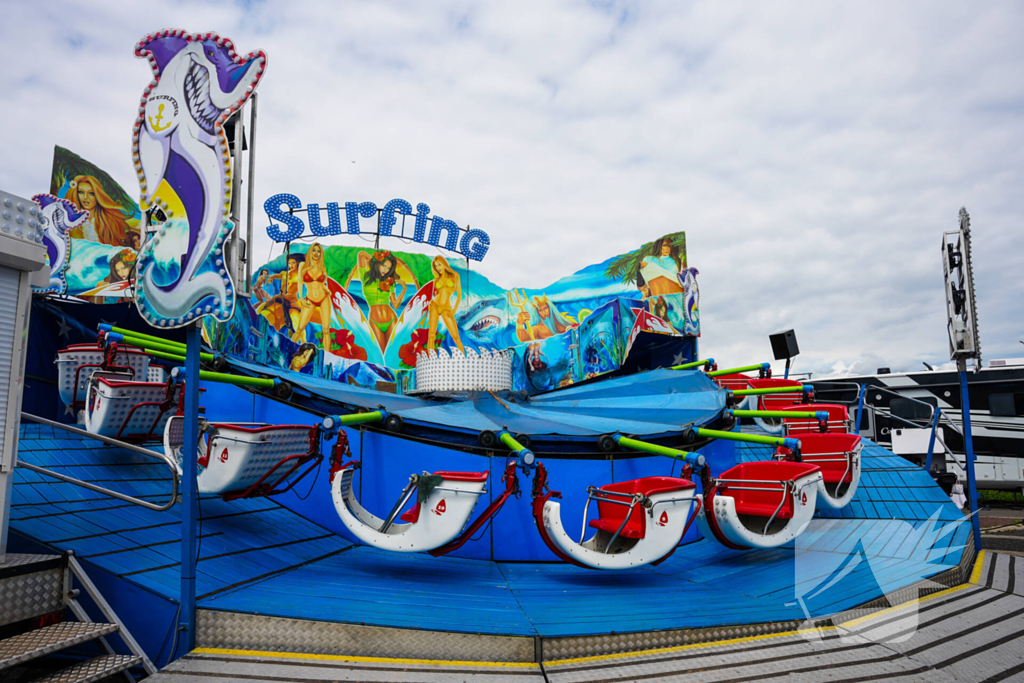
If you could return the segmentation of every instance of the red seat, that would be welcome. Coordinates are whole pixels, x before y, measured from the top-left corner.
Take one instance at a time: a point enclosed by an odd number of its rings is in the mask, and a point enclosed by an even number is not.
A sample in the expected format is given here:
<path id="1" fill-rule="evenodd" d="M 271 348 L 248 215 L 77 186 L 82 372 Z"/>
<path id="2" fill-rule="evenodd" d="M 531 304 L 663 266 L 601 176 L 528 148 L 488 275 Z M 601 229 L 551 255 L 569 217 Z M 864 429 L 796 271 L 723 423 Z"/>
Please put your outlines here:
<path id="1" fill-rule="evenodd" d="M 770 394 L 759 396 L 759 408 L 765 410 L 781 410 L 792 405 L 801 404 L 803 397 L 802 391 L 803 386 L 800 382 L 793 380 L 769 378 L 771 379 L 750 379 L 750 386 L 755 389 L 762 388 L 795 387 L 794 393 Z"/>
<path id="2" fill-rule="evenodd" d="M 844 433 L 848 431 L 850 419 L 847 407 L 839 404 L 800 404 L 783 407 L 781 410 L 801 412 L 828 412 L 826 427 L 828 432 L 839 433 Z M 816 418 L 784 418 L 784 422 L 787 426 L 787 433 L 791 435 L 813 433 L 819 433 L 819 424 Z"/>
<path id="3" fill-rule="evenodd" d="M 821 470 L 825 484 L 849 483 L 853 482 L 853 468 L 849 466 L 850 460 L 860 443 L 861 437 L 855 434 L 828 433 L 800 435 L 802 462 L 818 466 Z M 776 451 L 784 455 L 790 455 L 790 450 L 781 448 Z"/>
<path id="4" fill-rule="evenodd" d="M 490 472 L 466 472 L 438 471 L 433 474 L 439 476 L 447 480 L 457 481 L 478 482 L 486 481 Z M 415 498 L 413 501 L 413 507 L 401 515 L 400 519 L 405 522 L 414 523 L 418 521 L 420 510 L 420 506 Z"/>
<path id="5" fill-rule="evenodd" d="M 733 390 L 750 388 L 750 382 L 753 378 L 747 375 L 740 373 L 732 373 L 712 378 L 723 388 Z"/>
<path id="6" fill-rule="evenodd" d="M 630 495 L 637 493 L 648 496 L 671 491 L 678 491 L 696 488 L 691 480 L 679 478 L 658 476 L 626 481 L 602 486 L 600 490 Z M 588 524 L 593 528 L 613 533 L 619 529 L 629 509 L 627 506 L 609 502 L 605 499 L 598 498 L 598 519 L 593 520 Z M 644 538 L 646 531 L 646 511 L 639 503 L 633 510 L 628 521 L 621 531 L 620 536 L 637 539 Z M 614 497 L 628 504 L 629 499 L 625 497 Z"/>
<path id="7" fill-rule="evenodd" d="M 464 472 L 438 471 L 433 474 L 442 477 L 445 479 L 455 481 L 478 482 L 486 481 L 490 472 Z"/>
<path id="8" fill-rule="evenodd" d="M 819 469 L 816 465 L 807 463 L 768 461 L 758 461 L 738 465 L 724 472 L 719 479 L 725 481 L 718 485 L 718 493 L 732 496 L 735 501 L 735 507 L 738 514 L 765 517 L 770 517 L 778 509 L 777 518 L 788 519 L 793 516 L 792 496 L 787 494 L 781 508 L 780 503 L 783 499 L 783 482 L 794 480 L 812 473 Z M 765 483 L 760 482 L 779 482 L 779 484 Z"/>

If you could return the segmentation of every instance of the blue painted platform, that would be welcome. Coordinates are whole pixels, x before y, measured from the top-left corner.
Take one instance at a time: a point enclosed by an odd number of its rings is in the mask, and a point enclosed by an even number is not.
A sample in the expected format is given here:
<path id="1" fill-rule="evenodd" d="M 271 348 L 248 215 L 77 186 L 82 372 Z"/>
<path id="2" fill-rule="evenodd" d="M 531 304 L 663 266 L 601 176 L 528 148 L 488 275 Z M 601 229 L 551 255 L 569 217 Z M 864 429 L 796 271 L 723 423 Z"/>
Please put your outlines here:
<path id="1" fill-rule="evenodd" d="M 550 637 L 704 627 L 800 619 L 847 609 L 958 565 L 971 527 L 923 471 L 872 443 L 864 447 L 862 482 L 854 503 L 838 517 L 817 518 L 792 548 L 763 551 L 731 551 L 707 539 L 684 545 L 663 565 L 613 573 L 592 571 L 563 564 L 392 554 L 355 544 L 274 500 L 223 501 L 203 496 L 200 560 L 197 568 L 199 606 L 203 608 L 337 622 L 471 633 Z M 144 594 L 167 601 L 178 601 L 180 505 L 166 512 L 153 512 L 30 472 L 17 470 L 11 528 L 17 541 L 73 550 L 90 567 Z M 165 466 L 133 453 L 30 423 L 21 427 L 20 459 L 151 500 L 165 500 L 169 489 Z M 527 494 L 501 513 L 522 521 L 514 534 L 536 539 Z M 589 461 L 601 484 L 635 477 L 629 466 L 603 467 L 600 461 Z M 313 481 L 299 485 L 288 501 L 320 494 Z M 740 448 L 740 460 L 767 458 L 767 448 Z M 514 540 L 495 533 L 488 539 L 496 547 Z"/>

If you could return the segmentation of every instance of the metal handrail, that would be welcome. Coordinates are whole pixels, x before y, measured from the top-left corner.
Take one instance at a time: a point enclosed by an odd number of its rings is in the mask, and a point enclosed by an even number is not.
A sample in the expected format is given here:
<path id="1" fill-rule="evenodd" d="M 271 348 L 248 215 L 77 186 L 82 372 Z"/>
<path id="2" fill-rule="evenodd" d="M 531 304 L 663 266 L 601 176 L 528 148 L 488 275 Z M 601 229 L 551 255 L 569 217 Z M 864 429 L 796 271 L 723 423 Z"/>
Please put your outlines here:
<path id="1" fill-rule="evenodd" d="M 136 452 L 160 460 L 168 467 L 172 475 L 172 488 L 169 500 L 163 504 L 156 504 L 96 485 L 92 483 L 57 473 L 38 466 L 23 462 L 18 462 L 17 466 L 47 476 L 134 504 L 156 511 L 166 511 L 178 502 L 178 493 L 180 478 L 176 460 L 162 453 L 76 428 L 71 426 L 26 413 L 22 413 L 22 419 L 60 429 L 77 435 L 95 439 L 104 443 Z"/>
<path id="2" fill-rule="evenodd" d="M 848 387 L 859 391 L 862 386 L 867 390 L 876 391 L 926 406 L 929 410 L 928 421 L 932 420 L 935 412 L 937 408 L 929 403 L 913 397 L 908 396 L 892 390 L 886 387 L 882 387 L 875 385 L 861 385 L 854 382 L 828 382 L 838 387 Z M 890 410 L 875 406 L 865 401 L 865 405 L 870 407 L 875 414 L 881 413 L 885 416 L 916 426 L 920 426 L 918 424 L 906 419 L 892 414 Z M 823 391 L 838 391 L 843 389 L 827 389 Z M 816 394 L 821 393 L 816 389 Z"/>
<path id="3" fill-rule="evenodd" d="M 899 393 L 888 388 L 875 385 L 860 385 L 854 382 L 829 382 L 838 387 L 848 386 L 859 390 L 862 386 L 867 390 L 877 391 L 929 407 L 929 416 L 926 420 L 932 423 L 932 443 L 936 441 L 935 436 L 940 421 L 944 423 L 963 438 L 963 432 L 951 419 L 946 412 L 922 400 Z M 871 411 L 873 415 L 878 415 L 902 422 L 916 428 L 920 428 L 920 424 L 893 414 L 891 410 L 873 405 L 866 401 L 862 404 Z M 945 455 L 949 456 L 957 466 L 966 469 L 966 462 L 962 463 L 946 444 L 944 439 L 937 439 Z M 938 420 L 934 419 L 938 411 Z"/>

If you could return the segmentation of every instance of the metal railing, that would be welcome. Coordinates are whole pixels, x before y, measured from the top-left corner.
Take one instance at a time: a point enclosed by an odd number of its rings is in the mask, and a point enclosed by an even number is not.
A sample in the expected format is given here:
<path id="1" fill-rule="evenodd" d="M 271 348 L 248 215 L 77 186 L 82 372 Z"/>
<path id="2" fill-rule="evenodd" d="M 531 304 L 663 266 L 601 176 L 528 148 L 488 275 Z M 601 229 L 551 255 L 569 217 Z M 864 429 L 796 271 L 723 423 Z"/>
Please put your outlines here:
<path id="1" fill-rule="evenodd" d="M 16 466 L 37 473 L 133 504 L 157 511 L 166 511 L 178 502 L 178 493 L 180 478 L 176 460 L 168 455 L 139 446 L 96 434 L 44 418 L 26 413 L 22 413 L 22 419 L 63 430 L 73 434 L 97 440 L 107 444 L 126 449 L 159 460 L 167 466 L 171 473 L 172 488 L 169 499 L 166 503 L 158 504 L 147 501 L 85 481 L 54 472 L 45 468 L 19 461 Z"/>
<path id="2" fill-rule="evenodd" d="M 920 423 L 895 414 L 890 409 L 868 403 L 865 399 L 868 391 L 877 392 L 908 401 L 925 407 L 929 410 L 927 418 L 922 418 L 921 422 L 931 423 L 931 431 L 924 469 L 930 472 L 936 441 L 945 455 L 949 457 L 957 467 L 966 468 L 966 461 L 962 462 L 946 445 L 943 438 L 936 438 L 940 421 L 947 425 L 963 438 L 963 433 L 941 409 L 931 404 L 888 388 L 875 385 L 860 385 L 854 382 L 828 382 L 828 388 L 815 388 L 816 397 L 829 392 L 839 393 L 853 390 L 857 392 L 857 415 L 856 419 L 857 433 L 861 432 L 862 422 L 862 413 L 866 408 L 875 417 L 879 416 L 908 425 L 917 429 L 923 428 Z M 835 403 L 851 403 L 836 398 Z"/>

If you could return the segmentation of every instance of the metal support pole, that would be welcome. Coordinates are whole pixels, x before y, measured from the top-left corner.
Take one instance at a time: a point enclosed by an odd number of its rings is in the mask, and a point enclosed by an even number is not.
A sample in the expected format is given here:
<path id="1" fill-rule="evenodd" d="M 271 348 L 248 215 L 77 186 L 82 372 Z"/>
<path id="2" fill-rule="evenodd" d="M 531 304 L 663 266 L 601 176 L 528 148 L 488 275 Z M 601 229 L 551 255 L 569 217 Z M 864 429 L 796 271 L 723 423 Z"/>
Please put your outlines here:
<path id="1" fill-rule="evenodd" d="M 863 417 L 865 406 L 865 400 L 867 389 L 867 385 L 862 385 L 859 392 L 857 413 L 856 430 L 857 434 L 860 434 L 862 429 Z"/>
<path id="2" fill-rule="evenodd" d="M 792 360 L 791 358 L 787 358 L 786 361 L 784 373 L 784 379 L 788 379 L 790 371 Z"/>
<path id="3" fill-rule="evenodd" d="M 975 456 L 973 448 L 966 365 L 966 359 L 959 359 L 957 363 L 961 389 L 963 432 L 965 451 L 965 461 L 968 483 L 968 495 L 971 515 L 975 552 L 981 551 L 980 520 L 978 516 L 978 500 L 975 475 Z"/>
<path id="4" fill-rule="evenodd" d="M 180 579 L 180 597 L 179 646 L 172 656 L 176 658 L 195 649 L 196 589 L 196 532 L 198 516 L 197 467 L 196 447 L 199 437 L 198 410 L 199 406 L 200 348 L 200 322 L 186 327 L 186 378 L 184 386 L 184 444 L 183 451 L 181 552 Z"/>
<path id="5" fill-rule="evenodd" d="M 253 252 L 254 243 L 253 239 L 255 162 L 256 156 L 256 133 L 258 93 L 253 92 L 249 104 L 250 114 L 248 170 L 246 222 L 246 235 L 245 266 L 244 274 L 246 283 L 244 291 L 247 295 L 251 295 L 252 280 Z"/>
<path id="6" fill-rule="evenodd" d="M 941 412 L 940 408 L 936 407 L 933 416 L 932 427 L 926 459 L 925 466 L 925 471 L 929 473 L 931 472 L 932 463 L 936 436 L 936 432 L 938 428 L 938 423 Z"/>

